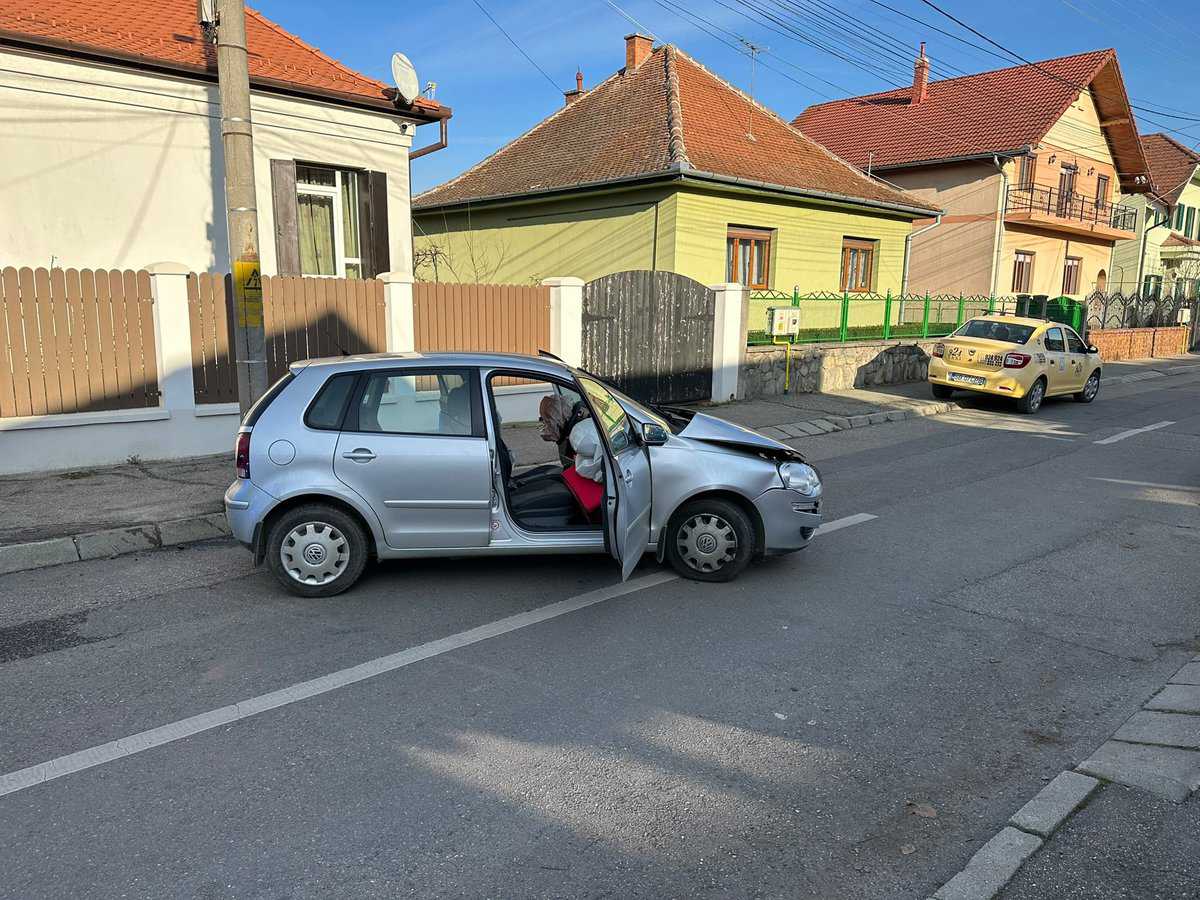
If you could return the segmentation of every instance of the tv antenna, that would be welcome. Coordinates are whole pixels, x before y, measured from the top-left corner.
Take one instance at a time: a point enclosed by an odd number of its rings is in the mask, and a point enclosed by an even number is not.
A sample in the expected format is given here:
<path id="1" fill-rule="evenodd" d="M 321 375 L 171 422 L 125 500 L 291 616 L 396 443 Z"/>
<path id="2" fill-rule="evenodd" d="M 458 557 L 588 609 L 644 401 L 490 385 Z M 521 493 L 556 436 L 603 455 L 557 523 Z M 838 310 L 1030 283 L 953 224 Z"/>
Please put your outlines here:
<path id="1" fill-rule="evenodd" d="M 755 100 L 755 84 L 757 57 L 759 53 L 770 48 L 752 42 L 744 37 L 738 37 L 738 41 L 745 47 L 751 58 L 750 93 L 751 101 Z M 753 133 L 752 123 L 753 119 L 753 108 L 752 106 L 748 119 L 748 125 L 747 136 L 751 141 L 755 140 Z"/>

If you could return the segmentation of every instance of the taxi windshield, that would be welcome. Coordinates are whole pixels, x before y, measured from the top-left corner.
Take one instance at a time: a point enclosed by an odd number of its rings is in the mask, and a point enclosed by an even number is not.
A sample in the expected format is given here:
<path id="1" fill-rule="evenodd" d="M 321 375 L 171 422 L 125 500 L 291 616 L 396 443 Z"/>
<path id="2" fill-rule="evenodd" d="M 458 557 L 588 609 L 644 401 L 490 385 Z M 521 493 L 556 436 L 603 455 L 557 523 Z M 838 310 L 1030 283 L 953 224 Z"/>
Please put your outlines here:
<path id="1" fill-rule="evenodd" d="M 967 322 L 956 331 L 953 336 L 984 339 L 1006 342 L 1022 345 L 1027 343 L 1035 330 L 1034 326 L 982 319 L 974 319 Z"/>

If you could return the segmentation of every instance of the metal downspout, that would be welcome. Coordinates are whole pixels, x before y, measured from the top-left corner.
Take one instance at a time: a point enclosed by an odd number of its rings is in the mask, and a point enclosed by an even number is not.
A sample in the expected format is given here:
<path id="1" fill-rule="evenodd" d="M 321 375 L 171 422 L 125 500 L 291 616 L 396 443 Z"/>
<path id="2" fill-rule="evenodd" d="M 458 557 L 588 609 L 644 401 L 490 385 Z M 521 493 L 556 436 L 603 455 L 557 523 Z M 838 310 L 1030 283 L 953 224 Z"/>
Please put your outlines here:
<path id="1" fill-rule="evenodd" d="M 944 213 L 939 211 L 932 223 L 909 233 L 905 238 L 902 271 L 902 278 L 900 290 L 901 297 L 907 294 L 910 264 L 911 245 L 914 238 L 935 228 L 941 223 Z"/>
<path id="2" fill-rule="evenodd" d="M 994 298 L 997 293 L 997 286 L 1003 242 L 1003 226 L 1006 210 L 1008 186 L 1008 177 L 999 156 L 993 155 L 993 163 L 999 172 L 1001 180 L 997 208 L 997 218 L 994 236 L 994 247 L 990 285 L 990 296 Z"/>

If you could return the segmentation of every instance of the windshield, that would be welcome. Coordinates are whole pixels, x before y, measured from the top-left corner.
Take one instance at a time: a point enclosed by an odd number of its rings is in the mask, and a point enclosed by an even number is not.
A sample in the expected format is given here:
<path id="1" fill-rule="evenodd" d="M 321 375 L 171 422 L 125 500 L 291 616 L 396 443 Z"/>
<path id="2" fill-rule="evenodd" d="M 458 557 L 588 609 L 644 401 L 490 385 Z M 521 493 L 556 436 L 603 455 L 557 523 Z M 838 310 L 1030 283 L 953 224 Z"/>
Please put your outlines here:
<path id="1" fill-rule="evenodd" d="M 636 401 L 610 385 L 606 384 L 605 386 L 626 410 L 630 414 L 641 422 L 648 422 L 656 424 L 673 433 L 678 434 L 681 429 L 673 427 L 671 423 L 661 415 L 651 410 L 644 405 Z"/>
<path id="2" fill-rule="evenodd" d="M 1034 326 L 983 319 L 974 319 L 965 323 L 951 336 L 985 339 L 1024 345 L 1036 330 Z"/>

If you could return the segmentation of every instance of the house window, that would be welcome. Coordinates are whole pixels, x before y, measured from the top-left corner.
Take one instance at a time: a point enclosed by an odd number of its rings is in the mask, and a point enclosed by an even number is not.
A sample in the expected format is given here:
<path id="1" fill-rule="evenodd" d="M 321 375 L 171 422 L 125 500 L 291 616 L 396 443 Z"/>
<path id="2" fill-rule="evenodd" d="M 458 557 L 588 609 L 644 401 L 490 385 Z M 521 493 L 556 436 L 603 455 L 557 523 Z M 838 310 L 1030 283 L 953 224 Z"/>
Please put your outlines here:
<path id="1" fill-rule="evenodd" d="M 1187 207 L 1186 209 L 1185 226 L 1184 231 L 1187 238 L 1194 238 L 1194 233 L 1196 207 Z"/>
<path id="2" fill-rule="evenodd" d="M 1110 180 L 1108 176 L 1102 174 L 1097 176 L 1096 203 L 1097 206 L 1103 208 L 1108 205 L 1110 196 Z"/>
<path id="3" fill-rule="evenodd" d="M 305 165 L 296 165 L 297 225 L 299 244 L 300 272 L 305 275 L 361 278 L 363 273 L 359 217 L 362 174 L 356 171 Z"/>
<path id="4" fill-rule="evenodd" d="M 1033 187 L 1037 161 L 1036 156 L 1028 155 L 1019 157 L 1018 182 L 1018 188 L 1024 190 L 1028 190 Z"/>
<path id="5" fill-rule="evenodd" d="M 1172 226 L 1172 230 L 1182 233 L 1184 217 L 1184 207 L 1181 205 L 1176 205 L 1174 213 L 1174 220 Z"/>
<path id="6" fill-rule="evenodd" d="M 1012 291 L 1016 293 L 1029 293 L 1031 289 L 1033 267 L 1035 254 L 1027 251 L 1015 251 L 1012 284 Z"/>
<path id="7" fill-rule="evenodd" d="M 1064 268 L 1062 291 L 1063 295 L 1072 295 L 1078 293 L 1079 289 L 1082 259 L 1078 257 L 1066 257 Z"/>
<path id="8" fill-rule="evenodd" d="M 771 241 L 772 232 L 766 230 L 758 229 L 730 228 L 727 233 L 727 260 L 726 273 L 729 281 L 741 284 L 753 289 L 767 289 L 769 285 Z"/>
<path id="9" fill-rule="evenodd" d="M 1160 296 L 1163 279 L 1161 275 L 1146 275 L 1144 279 L 1143 288 L 1143 299 L 1156 299 Z"/>
<path id="10" fill-rule="evenodd" d="M 877 242 L 858 238 L 844 238 L 842 249 L 841 288 L 842 292 L 868 292 L 872 290 Z"/>

